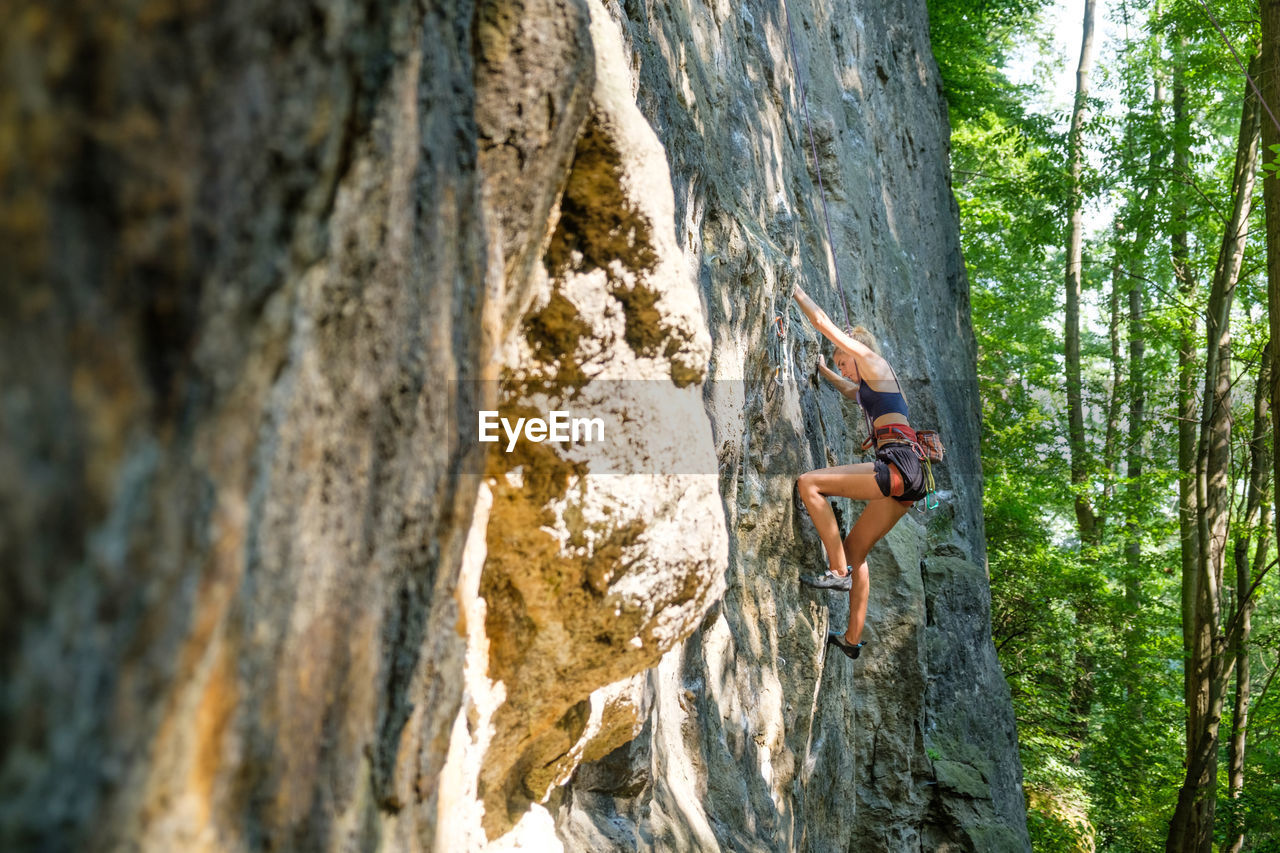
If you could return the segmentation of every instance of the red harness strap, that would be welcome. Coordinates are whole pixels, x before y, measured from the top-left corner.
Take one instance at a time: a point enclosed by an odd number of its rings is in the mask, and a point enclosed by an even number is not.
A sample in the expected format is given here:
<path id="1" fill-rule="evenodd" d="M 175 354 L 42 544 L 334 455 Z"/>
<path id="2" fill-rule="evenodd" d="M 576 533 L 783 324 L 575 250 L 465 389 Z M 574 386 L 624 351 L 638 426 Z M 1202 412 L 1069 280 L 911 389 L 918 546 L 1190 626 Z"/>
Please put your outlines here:
<path id="1" fill-rule="evenodd" d="M 915 430 L 904 424 L 892 424 L 875 429 L 875 438 L 877 443 L 884 441 L 891 441 L 895 440 L 913 444 L 917 443 L 917 436 Z"/>
<path id="2" fill-rule="evenodd" d="M 918 439 L 917 433 L 908 426 L 901 424 L 895 424 L 882 427 L 876 429 L 874 435 L 875 439 L 874 444 L 878 447 L 882 444 L 890 444 L 895 443 L 908 445 L 922 462 L 926 459 L 926 455 Z"/>

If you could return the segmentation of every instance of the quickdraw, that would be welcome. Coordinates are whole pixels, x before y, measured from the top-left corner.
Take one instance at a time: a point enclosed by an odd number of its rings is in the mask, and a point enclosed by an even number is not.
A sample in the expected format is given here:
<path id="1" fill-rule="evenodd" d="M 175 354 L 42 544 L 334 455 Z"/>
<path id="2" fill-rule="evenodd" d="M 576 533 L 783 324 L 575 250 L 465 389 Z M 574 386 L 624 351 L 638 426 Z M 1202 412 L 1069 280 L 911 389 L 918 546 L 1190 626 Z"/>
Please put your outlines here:
<path id="1" fill-rule="evenodd" d="M 775 385 L 782 385 L 786 380 L 794 379 L 794 371 L 791 361 L 791 354 L 786 344 L 787 333 L 786 328 L 786 319 L 782 313 L 776 311 L 776 302 L 771 312 L 773 316 L 769 323 L 773 330 L 770 343 L 771 359 L 774 367 L 772 375 Z"/>
<path id="2" fill-rule="evenodd" d="M 925 505 L 927 510 L 932 510 L 937 508 L 939 504 L 936 492 L 936 486 L 933 474 L 930 460 L 926 457 L 923 461 L 926 478 L 927 492 L 925 498 Z"/>

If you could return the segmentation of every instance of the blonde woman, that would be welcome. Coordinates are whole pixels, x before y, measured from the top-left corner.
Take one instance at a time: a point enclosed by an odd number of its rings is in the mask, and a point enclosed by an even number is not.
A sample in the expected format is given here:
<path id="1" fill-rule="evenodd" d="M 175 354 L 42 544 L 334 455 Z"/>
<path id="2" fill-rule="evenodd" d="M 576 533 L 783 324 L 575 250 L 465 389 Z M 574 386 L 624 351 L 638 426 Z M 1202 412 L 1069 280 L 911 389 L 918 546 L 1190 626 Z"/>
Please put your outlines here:
<path id="1" fill-rule="evenodd" d="M 914 433 L 909 424 L 907 400 L 892 368 L 879 352 L 874 338 L 862 327 L 841 331 L 799 286 L 792 294 L 813 327 L 835 345 L 834 372 L 819 358 L 819 372 L 845 396 L 859 403 L 872 426 L 876 461 L 812 470 L 800 476 L 796 486 L 825 548 L 829 566 L 823 575 L 800 577 L 805 584 L 823 589 L 849 589 L 849 622 L 845 632 L 830 630 L 827 641 L 855 660 L 865 644 L 861 641 L 869 592 L 867 556 L 871 549 L 907 512 L 913 504 L 927 494 L 926 480 Z M 868 502 L 847 535 L 842 540 L 834 511 L 826 499 L 834 495 Z"/>

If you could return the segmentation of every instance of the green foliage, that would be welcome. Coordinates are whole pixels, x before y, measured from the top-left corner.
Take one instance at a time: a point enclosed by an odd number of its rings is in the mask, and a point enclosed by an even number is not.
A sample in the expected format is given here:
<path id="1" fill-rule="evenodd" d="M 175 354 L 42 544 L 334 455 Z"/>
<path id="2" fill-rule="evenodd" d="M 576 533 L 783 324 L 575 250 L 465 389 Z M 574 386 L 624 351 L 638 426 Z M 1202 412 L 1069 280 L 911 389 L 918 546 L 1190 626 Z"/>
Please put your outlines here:
<path id="1" fill-rule="evenodd" d="M 1012 52 L 1038 22 L 1041 11 L 1049 4 L 1049 0 L 950 0 L 946 3 L 934 3 L 930 9 L 930 35 L 953 122 L 964 123 L 990 110 L 1002 115 L 1018 112 L 1026 93 L 1008 81 L 1002 69 Z"/>
<path id="2" fill-rule="evenodd" d="M 1102 648 L 1097 669 L 1097 690 L 1082 761 L 1089 771 L 1088 789 L 1097 813 L 1106 817 L 1099 820 L 1099 842 L 1102 849 L 1143 851 L 1161 849 L 1181 779 L 1183 715 L 1180 670 L 1171 665 L 1181 657 L 1180 635 L 1175 631 L 1179 618 L 1173 566 L 1152 566 L 1142 573 L 1144 592 L 1142 606 L 1134 608 L 1122 595 L 1111 598 L 1105 635 L 1116 640 Z"/>
<path id="3" fill-rule="evenodd" d="M 1243 818 L 1250 849 L 1258 851 L 1280 851 L 1280 675 L 1280 609 L 1280 602 L 1274 592 L 1262 587 L 1254 620 L 1256 625 L 1252 652 L 1254 680 L 1246 758 L 1244 795 L 1237 804 L 1224 797 L 1220 802 L 1224 823 L 1230 813 L 1238 811 Z"/>
<path id="4" fill-rule="evenodd" d="M 1265 177 L 1280 177 L 1280 144 L 1273 144 L 1267 147 L 1273 155 L 1273 159 L 1269 161 L 1265 161 L 1261 163 L 1261 169 L 1264 170 Z"/>
<path id="5" fill-rule="evenodd" d="M 1162 848 L 1182 776 L 1183 737 L 1180 545 L 1177 521 L 1179 335 L 1191 319 L 1203 334 L 1203 304 L 1222 236 L 1245 82 L 1238 63 L 1197 0 L 1134 0 L 1111 9 L 1122 41 L 1101 52 L 1084 140 L 1090 165 L 1084 181 L 1088 205 L 1106 212 L 1111 224 L 1088 235 L 1085 249 L 1083 355 L 1087 442 L 1094 460 L 1084 490 L 1106 523 L 1097 541 L 1084 546 L 1076 535 L 1067 456 L 1061 318 L 1067 188 L 1063 117 L 1037 114 L 1026 105 L 1047 100 L 1035 86 L 1015 86 L 1003 73 L 1010 57 L 1044 42 L 1040 0 L 985 3 L 964 1 L 933 6 L 932 35 L 952 118 L 953 173 L 971 294 L 984 422 L 982 447 L 994 640 L 1015 702 L 1034 850 L 1146 851 Z M 1219 841 L 1234 811 L 1246 822 L 1246 850 L 1280 850 L 1280 677 L 1266 690 L 1259 682 L 1280 667 L 1280 608 L 1263 593 L 1255 620 L 1255 696 L 1244 797 L 1234 804 L 1220 794 Z M 1259 239 L 1251 242 L 1235 297 L 1235 482 L 1242 483 L 1259 353 L 1266 339 L 1266 287 Z M 1136 480 L 1128 470 L 1129 335 L 1142 336 L 1146 418 L 1135 446 L 1143 468 Z M 1256 50 L 1256 4 L 1227 0 L 1209 6 L 1245 63 Z M 1187 235 L 1187 260 L 1198 287 L 1188 300 L 1173 277 L 1172 234 L 1181 229 Z M 1114 286 L 1121 309 L 1120 385 L 1115 384 L 1106 308 Z M 1186 121 L 1175 126 L 1171 100 L 1175 80 L 1183 82 Z M 1133 288 L 1142 305 L 1142 330 L 1128 328 L 1128 297 Z M 1105 444 L 1111 401 L 1121 404 L 1114 445 Z M 1180 144 L 1188 151 L 1185 169 L 1175 168 L 1173 151 Z M 1261 205 L 1256 203 L 1249 231 L 1262 234 Z M 1280 174 L 1280 155 L 1262 173 Z M 1198 397 L 1203 368 L 1195 364 Z"/>
<path id="6" fill-rule="evenodd" d="M 1095 848 L 1094 833 L 1091 825 L 1081 816 L 1075 815 L 1033 798 L 1028 807 L 1027 826 L 1033 850 L 1042 851 L 1059 851 L 1063 853 L 1091 853 Z"/>

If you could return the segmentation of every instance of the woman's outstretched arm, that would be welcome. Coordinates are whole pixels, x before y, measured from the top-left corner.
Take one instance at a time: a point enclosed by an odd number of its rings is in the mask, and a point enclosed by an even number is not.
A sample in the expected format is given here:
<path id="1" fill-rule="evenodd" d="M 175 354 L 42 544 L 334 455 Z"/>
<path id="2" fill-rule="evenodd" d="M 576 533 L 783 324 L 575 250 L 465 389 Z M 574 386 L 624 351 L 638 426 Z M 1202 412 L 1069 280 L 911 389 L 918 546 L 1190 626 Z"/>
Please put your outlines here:
<path id="1" fill-rule="evenodd" d="M 793 289 L 793 296 L 806 316 L 817 331 L 839 348 L 859 358 L 878 357 L 872 350 L 844 333 L 808 295 L 798 283 Z"/>

